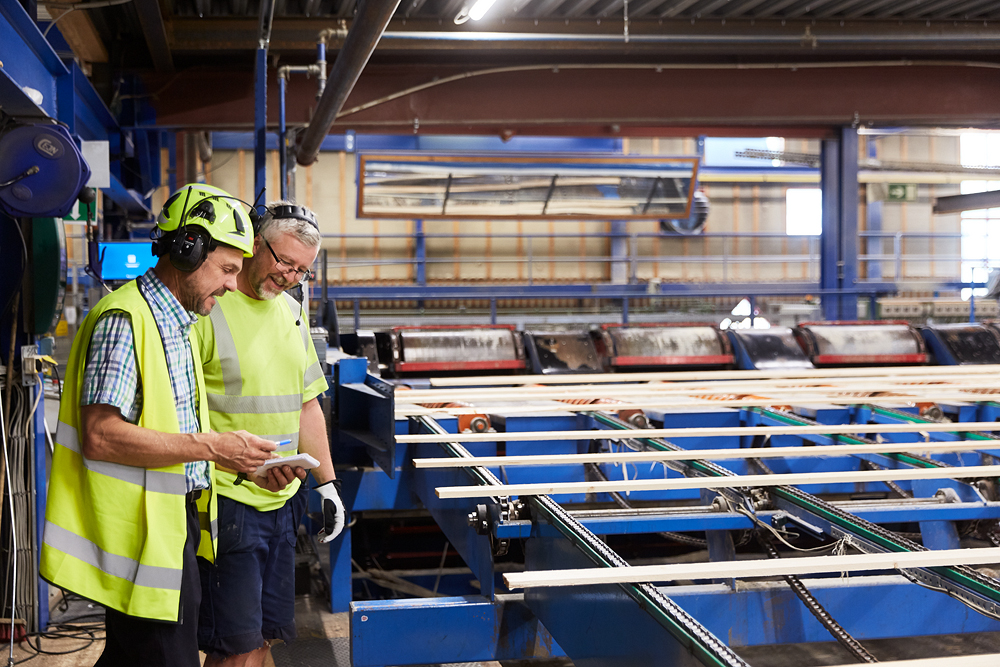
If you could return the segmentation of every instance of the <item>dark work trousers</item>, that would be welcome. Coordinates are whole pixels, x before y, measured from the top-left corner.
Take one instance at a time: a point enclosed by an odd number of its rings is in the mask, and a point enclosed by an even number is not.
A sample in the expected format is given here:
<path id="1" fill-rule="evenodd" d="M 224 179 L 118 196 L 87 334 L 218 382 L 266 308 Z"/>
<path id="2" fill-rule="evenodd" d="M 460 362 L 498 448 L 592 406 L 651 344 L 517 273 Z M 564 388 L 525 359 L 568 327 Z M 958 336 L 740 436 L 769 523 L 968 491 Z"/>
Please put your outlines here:
<path id="1" fill-rule="evenodd" d="M 187 510 L 187 539 L 184 546 L 179 623 L 161 622 L 127 615 L 113 609 L 106 609 L 106 646 L 95 667 L 200 667 L 201 662 L 199 654 L 197 633 L 201 590 L 199 568 L 195 557 L 200 537 L 200 526 L 197 508 L 194 499 L 199 492 L 188 493 Z"/>

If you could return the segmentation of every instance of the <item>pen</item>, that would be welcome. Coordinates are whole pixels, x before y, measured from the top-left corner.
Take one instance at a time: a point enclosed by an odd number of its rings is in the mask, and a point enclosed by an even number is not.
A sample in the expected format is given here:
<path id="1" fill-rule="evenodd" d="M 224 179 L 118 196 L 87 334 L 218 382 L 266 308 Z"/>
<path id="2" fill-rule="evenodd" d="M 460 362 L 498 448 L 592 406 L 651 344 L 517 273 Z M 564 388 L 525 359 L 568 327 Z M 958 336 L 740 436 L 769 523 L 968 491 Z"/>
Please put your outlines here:
<path id="1" fill-rule="evenodd" d="M 234 486 L 238 486 L 248 479 L 248 475 L 242 472 L 237 474 L 236 478 L 234 481 Z M 275 443 L 277 447 L 281 447 L 292 443 L 292 439 L 285 439 Z"/>

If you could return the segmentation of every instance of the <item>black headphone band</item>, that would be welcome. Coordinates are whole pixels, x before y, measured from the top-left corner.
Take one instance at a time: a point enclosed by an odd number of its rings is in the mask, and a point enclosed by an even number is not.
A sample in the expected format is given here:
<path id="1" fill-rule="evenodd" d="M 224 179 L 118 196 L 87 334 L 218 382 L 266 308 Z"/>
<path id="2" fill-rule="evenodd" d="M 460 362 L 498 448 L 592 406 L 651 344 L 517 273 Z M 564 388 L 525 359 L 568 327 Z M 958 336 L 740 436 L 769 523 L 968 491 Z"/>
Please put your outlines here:
<path id="1" fill-rule="evenodd" d="M 273 219 L 296 219 L 308 223 L 318 231 L 319 226 L 314 213 L 307 208 L 295 205 L 283 204 L 271 206 L 265 206 L 265 211 L 264 215 L 255 220 L 255 233 L 259 233 L 260 229 L 266 221 Z"/>

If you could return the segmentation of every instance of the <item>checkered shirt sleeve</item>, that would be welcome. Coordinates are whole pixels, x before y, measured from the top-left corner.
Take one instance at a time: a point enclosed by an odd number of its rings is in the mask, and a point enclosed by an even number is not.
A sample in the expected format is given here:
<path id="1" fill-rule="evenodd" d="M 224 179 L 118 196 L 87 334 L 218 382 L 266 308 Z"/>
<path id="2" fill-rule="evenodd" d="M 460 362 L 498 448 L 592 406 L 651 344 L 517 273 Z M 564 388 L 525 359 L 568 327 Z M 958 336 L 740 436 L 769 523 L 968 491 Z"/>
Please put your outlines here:
<path id="1" fill-rule="evenodd" d="M 142 399 L 138 382 L 133 336 L 129 316 L 121 311 L 112 311 L 103 315 L 96 325 L 91 340 L 81 394 L 81 405 L 105 404 L 117 407 L 128 422 L 135 423 L 139 413 Z"/>

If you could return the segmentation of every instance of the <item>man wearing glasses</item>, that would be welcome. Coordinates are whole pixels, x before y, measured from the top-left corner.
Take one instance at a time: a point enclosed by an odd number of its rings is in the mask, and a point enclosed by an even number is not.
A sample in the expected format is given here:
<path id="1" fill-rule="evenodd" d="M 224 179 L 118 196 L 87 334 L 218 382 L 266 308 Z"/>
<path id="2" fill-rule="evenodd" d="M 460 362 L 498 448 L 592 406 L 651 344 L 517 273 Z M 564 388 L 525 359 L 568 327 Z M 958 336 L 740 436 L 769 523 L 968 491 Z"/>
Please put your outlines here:
<path id="1" fill-rule="evenodd" d="M 277 455 L 309 454 L 320 463 L 312 472 L 324 505 L 325 525 L 319 536 L 324 543 L 334 539 L 343 529 L 344 515 L 331 459 L 324 417 L 317 398 L 328 387 L 299 303 L 285 291 L 308 280 L 322 240 L 313 211 L 284 201 L 269 203 L 263 216 L 255 222 L 254 257 L 245 261 L 234 292 L 220 298 L 210 314 L 194 327 L 200 347 L 212 428 L 225 432 L 232 424 L 278 444 Z M 203 592 L 199 625 L 199 645 L 208 655 L 205 665 L 262 666 L 273 642 L 294 639 L 294 569 L 296 533 L 306 497 L 296 493 L 307 474 L 304 468 L 285 465 L 271 468 L 265 477 L 253 477 L 254 483 L 243 484 L 236 472 L 220 470 L 217 475 L 219 499 L 219 544 L 215 564 L 200 560 Z"/>

